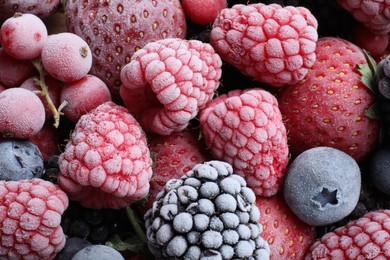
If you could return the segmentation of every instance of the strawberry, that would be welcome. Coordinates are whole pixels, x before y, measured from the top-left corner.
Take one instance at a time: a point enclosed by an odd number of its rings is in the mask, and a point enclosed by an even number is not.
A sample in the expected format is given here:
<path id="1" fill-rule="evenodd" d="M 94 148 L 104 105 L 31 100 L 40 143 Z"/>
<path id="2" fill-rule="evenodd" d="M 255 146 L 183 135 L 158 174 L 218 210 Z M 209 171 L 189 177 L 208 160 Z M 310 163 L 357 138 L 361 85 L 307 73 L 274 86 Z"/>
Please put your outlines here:
<path id="1" fill-rule="evenodd" d="M 196 164 L 203 163 L 209 156 L 205 148 L 207 148 L 202 141 L 198 139 L 199 132 L 192 130 L 185 130 L 183 131 L 174 133 L 168 136 L 154 135 L 151 136 L 149 142 L 149 149 L 154 159 L 153 172 L 150 182 L 150 188 L 148 196 L 148 201 L 142 210 L 149 209 L 153 203 L 158 192 L 162 190 L 167 181 L 174 178 L 179 178 L 194 167 Z"/>
<path id="2" fill-rule="evenodd" d="M 173 37 L 184 38 L 186 34 L 186 25 L 185 16 L 179 0 L 142 1 L 134 0 L 123 1 L 117 0 L 109 0 L 76 1 L 67 1 L 65 8 L 67 27 L 69 31 L 77 34 L 87 41 L 93 52 L 93 65 L 91 73 L 104 81 L 108 86 L 114 95 L 118 93 L 119 86 L 121 85 L 119 74 L 122 67 L 129 62 L 131 57 L 135 51 L 143 47 L 146 43 L 160 39 Z"/>
<path id="3" fill-rule="evenodd" d="M 316 238 L 316 228 L 305 223 L 296 216 L 294 214 L 289 208 L 284 200 L 282 193 L 278 193 L 271 197 L 261 197 L 259 195 L 256 199 L 256 203 L 260 211 L 261 216 L 260 218 L 260 222 L 263 226 L 263 231 L 261 235 L 269 244 L 271 252 L 271 259 L 280 260 L 294 259 L 296 260 L 303 259 L 306 252 Z"/>
<path id="4" fill-rule="evenodd" d="M 346 152 L 356 160 L 360 160 L 366 156 L 375 148 L 379 138 L 379 121 L 370 115 L 371 107 L 374 103 L 375 99 L 374 93 L 366 86 L 372 83 L 372 75 L 370 70 L 358 70 L 357 66 L 362 69 L 370 67 L 364 53 L 360 48 L 348 41 L 339 38 L 325 37 L 318 40 L 316 52 L 317 59 L 311 70 L 303 80 L 295 85 L 284 88 L 277 94 L 281 111 L 288 133 L 290 151 L 294 157 L 305 150 L 318 146 L 329 146 Z"/>

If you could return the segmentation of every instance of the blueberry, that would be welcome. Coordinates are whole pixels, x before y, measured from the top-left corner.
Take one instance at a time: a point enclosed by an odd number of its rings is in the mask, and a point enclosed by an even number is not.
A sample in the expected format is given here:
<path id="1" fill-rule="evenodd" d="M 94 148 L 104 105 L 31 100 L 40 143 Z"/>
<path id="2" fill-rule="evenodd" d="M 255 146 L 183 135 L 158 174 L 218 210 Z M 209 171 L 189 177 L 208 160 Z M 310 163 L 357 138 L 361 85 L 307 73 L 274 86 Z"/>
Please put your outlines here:
<path id="1" fill-rule="evenodd" d="M 66 239 L 66 242 L 64 248 L 56 255 L 55 260 L 67 260 L 71 259 L 74 255 L 82 249 L 88 246 L 93 245 L 90 242 L 84 239 L 73 237 L 74 238 L 70 238 Z"/>
<path id="2" fill-rule="evenodd" d="M 103 245 L 92 245 L 84 248 L 75 254 L 71 259 L 72 260 L 103 260 L 107 259 L 114 260 L 124 260 L 124 258 L 118 251 L 111 247 Z"/>
<path id="3" fill-rule="evenodd" d="M 388 147 L 383 147 L 376 151 L 372 157 L 370 163 L 370 174 L 373 184 L 382 192 L 389 195 L 390 193 L 390 148 Z"/>
<path id="4" fill-rule="evenodd" d="M 16 181 L 22 179 L 41 178 L 43 174 L 44 168 L 44 163 L 43 158 L 41 153 L 36 145 L 27 140 L 9 139 L 0 141 L 0 180 L 12 181 Z"/>
<path id="5" fill-rule="evenodd" d="M 334 148 L 328 147 L 316 147 L 305 151 L 296 157 L 289 167 L 285 178 L 283 194 L 286 201 L 291 210 L 302 220 L 308 224 L 314 226 L 321 226 L 330 224 L 338 221 L 342 219 L 352 212 L 358 202 L 361 188 L 361 176 L 359 166 L 353 158 L 344 152 Z"/>

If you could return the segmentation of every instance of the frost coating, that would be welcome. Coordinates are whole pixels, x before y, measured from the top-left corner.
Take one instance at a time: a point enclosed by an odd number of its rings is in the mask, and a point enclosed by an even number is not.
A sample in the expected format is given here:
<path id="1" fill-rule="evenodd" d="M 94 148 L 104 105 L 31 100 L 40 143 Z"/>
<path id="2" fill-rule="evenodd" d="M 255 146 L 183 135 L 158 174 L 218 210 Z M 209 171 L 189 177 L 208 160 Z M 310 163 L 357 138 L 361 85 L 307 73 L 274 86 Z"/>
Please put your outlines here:
<path id="1" fill-rule="evenodd" d="M 242 177 L 236 178 L 230 165 L 221 161 L 211 161 L 197 165 L 178 180 L 170 180 L 165 188 L 158 194 L 152 207 L 145 215 L 145 223 L 147 231 L 148 245 L 152 253 L 159 259 L 185 258 L 194 259 L 226 259 L 248 257 L 255 259 L 269 259 L 270 250 L 267 242 L 260 237 L 262 227 L 259 222 L 260 212 L 257 207 L 252 201 L 252 195 Z M 190 191 L 191 197 L 186 193 L 185 199 L 170 199 L 183 190 Z M 167 207 L 178 209 L 177 213 L 169 215 L 165 212 Z M 232 194 L 224 193 L 220 187 L 223 180 L 231 179 L 222 184 L 225 190 L 229 190 Z M 240 198 L 242 204 L 247 205 L 240 210 L 237 198 Z M 226 187 L 227 183 L 234 183 L 231 188 Z M 189 182 L 197 185 L 190 186 Z"/>

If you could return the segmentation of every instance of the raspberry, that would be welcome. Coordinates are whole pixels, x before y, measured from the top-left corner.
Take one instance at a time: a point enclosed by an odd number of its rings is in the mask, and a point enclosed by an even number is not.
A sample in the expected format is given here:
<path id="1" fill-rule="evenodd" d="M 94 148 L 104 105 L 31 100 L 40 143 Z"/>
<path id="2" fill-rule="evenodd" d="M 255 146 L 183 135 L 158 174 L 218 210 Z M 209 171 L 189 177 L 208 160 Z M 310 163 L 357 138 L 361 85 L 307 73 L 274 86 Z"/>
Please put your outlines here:
<path id="1" fill-rule="evenodd" d="M 44 68 L 50 75 L 59 80 L 66 82 L 70 82 L 79 80 L 88 74 L 92 66 L 92 53 L 87 43 L 79 36 L 72 33 L 65 32 L 61 33 L 49 35 L 43 47 L 41 57 Z"/>
<path id="2" fill-rule="evenodd" d="M 45 123 L 45 110 L 43 104 L 37 95 L 31 91 L 21 88 L 10 88 L 0 92 L 0 132 L 5 136 L 19 138 L 28 138 L 39 132 Z"/>
<path id="3" fill-rule="evenodd" d="M 188 126 L 190 120 L 196 116 L 200 108 L 204 107 L 209 100 L 211 100 L 219 84 L 222 63 L 219 55 L 215 53 L 211 45 L 195 40 L 184 40 L 176 38 L 155 41 L 147 44 L 133 55 L 129 64 L 123 67 L 121 74 L 122 87 L 120 89 L 120 94 L 124 102 L 131 113 L 135 114 L 144 130 L 162 135 L 166 135 L 183 130 Z"/>
<path id="4" fill-rule="evenodd" d="M 232 164 L 236 173 L 244 177 L 248 181 L 248 186 L 252 188 L 257 195 L 264 196 L 270 196 L 275 195 L 281 185 L 288 162 L 288 151 L 286 131 L 278 105 L 276 98 L 268 92 L 262 89 L 255 88 L 246 90 L 234 90 L 220 96 L 209 102 L 199 115 L 200 125 L 206 144 L 210 149 L 215 158 Z"/>
<path id="5" fill-rule="evenodd" d="M 27 180 L 0 182 L 0 216 L 0 258 L 11 259 L 53 259 L 57 253 L 65 246 L 65 237 L 60 224 L 62 215 L 68 205 L 68 198 L 64 192 L 56 185 L 50 182 L 40 179 Z"/>
<path id="6" fill-rule="evenodd" d="M 222 9 L 227 7 L 227 0 L 205 0 L 201 1 L 197 0 L 182 0 L 182 6 L 185 13 L 188 18 L 195 23 L 201 25 L 206 25 L 213 22 L 219 13 Z"/>
<path id="7" fill-rule="evenodd" d="M 126 109 L 109 101 L 99 106 L 81 117 L 72 133 L 63 153 L 59 156 L 59 165 L 61 173 L 59 180 L 61 186 L 72 200 L 79 201 L 83 206 L 93 208 L 122 208 L 146 196 L 149 190 L 149 182 L 152 172 L 151 168 L 152 162 L 146 142 L 146 136 L 138 123 Z"/>
<path id="8" fill-rule="evenodd" d="M 0 38 L 2 46 L 7 53 L 14 58 L 27 60 L 37 58 L 41 55 L 43 45 L 48 36 L 48 32 L 46 26 L 38 16 L 26 13 L 26 14 L 17 13 L 12 17 L 7 19 L 2 25 L 0 31 Z"/>
<path id="9" fill-rule="evenodd" d="M 319 240 L 312 244 L 306 255 L 305 259 L 388 259 L 390 255 L 390 251 L 389 247 L 390 241 L 390 236 L 388 226 L 390 223 L 390 210 L 378 210 L 369 212 L 362 217 L 356 220 L 348 222 L 347 224 L 323 235 Z"/>
<path id="10" fill-rule="evenodd" d="M 64 84 L 61 93 L 61 105 L 63 102 L 67 102 L 66 106 L 62 110 L 64 114 L 67 118 L 73 122 L 77 122 L 81 116 L 87 113 L 91 110 L 95 108 L 99 105 L 111 100 L 111 97 L 109 89 L 105 83 L 97 77 L 92 75 L 88 74 L 80 80 Z"/>
<path id="11" fill-rule="evenodd" d="M 362 23 L 370 29 L 373 33 L 380 34 L 386 34 L 390 32 L 390 1 L 365 0 L 364 1 L 358 0 L 337 0 L 337 3 L 351 13 L 354 18 L 358 21 Z"/>
<path id="12" fill-rule="evenodd" d="M 244 5 L 239 4 L 235 5 L 231 8 L 226 8 L 222 10 L 213 23 L 210 38 L 210 42 L 224 61 L 234 66 L 243 74 L 253 78 L 258 81 L 267 83 L 273 86 L 277 86 L 290 85 L 298 82 L 303 79 L 313 64 L 316 58 L 315 51 L 318 37 L 317 30 L 317 21 L 307 8 L 289 6 L 283 7 L 276 4 L 267 5 L 260 3 L 256 4 Z"/>

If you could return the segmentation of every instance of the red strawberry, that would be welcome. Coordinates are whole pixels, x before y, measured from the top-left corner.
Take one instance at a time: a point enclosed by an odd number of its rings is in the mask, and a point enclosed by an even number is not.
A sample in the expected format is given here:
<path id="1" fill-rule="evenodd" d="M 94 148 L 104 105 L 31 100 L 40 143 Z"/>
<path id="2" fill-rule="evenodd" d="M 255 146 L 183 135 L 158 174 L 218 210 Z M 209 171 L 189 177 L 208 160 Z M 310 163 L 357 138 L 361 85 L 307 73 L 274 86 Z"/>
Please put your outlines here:
<path id="1" fill-rule="evenodd" d="M 301 7 L 297 7 L 289 6 L 283 7 L 277 4 L 266 5 L 261 3 L 245 5 L 238 4 L 230 8 L 226 8 L 222 10 L 213 23 L 210 38 L 210 42 L 225 61 L 234 66 L 242 73 L 253 78 L 258 81 L 267 83 L 274 86 L 282 86 L 288 84 L 294 84 L 303 78 L 315 61 L 315 49 L 318 36 L 317 31 L 317 21 L 307 8 Z"/>
<path id="2" fill-rule="evenodd" d="M 366 213 L 364 216 L 356 220 L 349 222 L 344 226 L 337 228 L 333 231 L 325 234 L 319 240 L 312 244 L 305 258 L 306 260 L 327 259 L 371 259 L 384 260 L 390 258 L 390 232 L 389 228 L 390 224 L 390 210 L 379 210 Z"/>
<path id="3" fill-rule="evenodd" d="M 225 161 L 233 166 L 234 172 L 245 178 L 250 188 L 252 188 L 257 195 L 266 196 L 270 196 L 275 195 L 282 183 L 288 162 L 288 151 L 286 131 L 278 105 L 276 98 L 268 91 L 258 88 L 243 90 L 234 90 L 219 96 L 207 104 L 205 108 L 201 111 L 199 117 L 201 130 L 206 143 L 212 154 L 216 159 Z"/>
<path id="4" fill-rule="evenodd" d="M 199 132 L 192 130 L 185 130 L 183 131 L 174 133 L 168 136 L 152 135 L 149 142 L 149 149 L 154 159 L 153 172 L 150 182 L 150 189 L 147 203 L 142 210 L 146 210 L 150 208 L 154 201 L 157 193 L 161 191 L 167 181 L 174 178 L 178 179 L 190 170 L 197 164 L 202 163 L 208 159 L 209 155 L 206 150 L 206 147 L 202 141 L 197 139 L 199 138 Z"/>
<path id="5" fill-rule="evenodd" d="M 93 65 L 91 73 L 103 80 L 114 94 L 118 94 L 118 89 L 121 84 L 119 74 L 123 66 L 129 62 L 131 57 L 135 51 L 143 47 L 146 43 L 161 39 L 175 37 L 184 38 L 186 34 L 186 25 L 185 16 L 179 0 L 150 0 L 146 1 L 132 0 L 123 1 L 117 0 L 102 0 L 80 1 L 71 0 L 67 2 L 65 9 L 67 26 L 69 31 L 77 34 L 87 41 L 93 53 Z"/>
<path id="6" fill-rule="evenodd" d="M 256 203 L 261 213 L 260 222 L 263 226 L 263 230 L 261 236 L 264 240 L 268 242 L 271 252 L 271 260 L 284 260 L 291 259 L 298 260 L 303 259 L 307 250 L 316 239 L 316 231 L 315 227 L 310 226 L 302 221 L 297 217 L 294 214 L 287 205 L 281 193 L 279 193 L 271 197 L 256 197 Z"/>
<path id="7" fill-rule="evenodd" d="M 317 60 L 308 74 L 300 83 L 282 89 L 278 94 L 280 108 L 288 133 L 290 151 L 294 157 L 305 150 L 318 146 L 329 146 L 344 151 L 357 160 L 361 159 L 367 155 L 375 148 L 379 138 L 379 120 L 366 116 L 375 100 L 374 95 L 366 85 L 369 78 L 363 77 L 357 66 L 363 67 L 368 65 L 365 55 L 359 47 L 343 39 L 330 37 L 319 39 L 317 46 Z"/>
<path id="8" fill-rule="evenodd" d="M 59 184 L 72 200 L 79 201 L 81 205 L 91 208 L 123 208 L 146 196 L 149 190 L 149 181 L 152 174 L 152 160 L 147 146 L 145 133 L 131 114 L 123 107 L 110 101 L 100 105 L 81 117 L 72 133 L 63 153 L 59 157 L 59 166 L 61 174 L 59 178 Z"/>
<path id="9" fill-rule="evenodd" d="M 382 0 L 346 0 L 337 0 L 338 5 L 339 4 L 348 11 L 349 11 L 356 20 L 363 23 L 366 26 L 374 33 L 381 34 L 386 34 L 390 32 L 390 2 Z"/>

